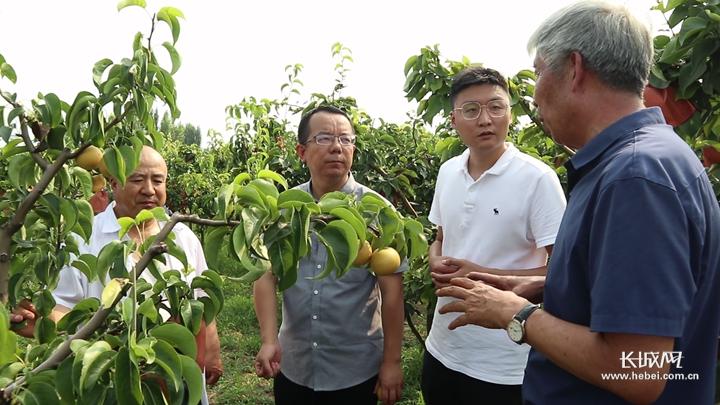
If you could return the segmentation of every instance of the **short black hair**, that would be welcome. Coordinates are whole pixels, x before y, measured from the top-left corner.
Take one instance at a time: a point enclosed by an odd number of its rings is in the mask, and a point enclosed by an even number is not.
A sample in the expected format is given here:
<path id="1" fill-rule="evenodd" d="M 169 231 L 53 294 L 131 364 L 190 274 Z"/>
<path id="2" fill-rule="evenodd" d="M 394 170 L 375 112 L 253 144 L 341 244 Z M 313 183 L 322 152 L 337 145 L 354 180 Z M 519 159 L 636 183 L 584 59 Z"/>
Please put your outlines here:
<path id="1" fill-rule="evenodd" d="M 454 107 L 457 95 L 466 88 L 477 85 L 483 85 L 487 84 L 500 86 L 509 95 L 508 85 L 505 77 L 501 75 L 498 71 L 480 66 L 471 66 L 456 74 L 452 81 L 450 93 L 450 100 L 453 107 Z"/>
<path id="2" fill-rule="evenodd" d="M 326 112 L 332 114 L 336 114 L 341 115 L 346 118 L 352 127 L 352 121 L 346 112 L 334 106 L 330 105 L 321 105 L 314 108 L 308 112 L 303 115 L 298 126 L 298 144 L 306 144 L 308 140 L 309 134 L 309 121 L 313 115 L 319 112 Z"/>

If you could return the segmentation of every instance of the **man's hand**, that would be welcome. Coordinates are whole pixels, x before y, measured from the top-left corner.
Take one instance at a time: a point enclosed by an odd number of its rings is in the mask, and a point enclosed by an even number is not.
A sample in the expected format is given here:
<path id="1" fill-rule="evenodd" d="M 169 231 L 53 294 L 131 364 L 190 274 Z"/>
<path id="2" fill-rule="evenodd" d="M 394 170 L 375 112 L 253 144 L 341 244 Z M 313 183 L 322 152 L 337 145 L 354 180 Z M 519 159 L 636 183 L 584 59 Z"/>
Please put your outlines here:
<path id="1" fill-rule="evenodd" d="M 376 385 L 374 391 L 382 403 L 388 405 L 392 405 L 400 399 L 403 387 L 403 379 L 402 368 L 400 362 L 383 362 L 381 365 Z"/>
<path id="2" fill-rule="evenodd" d="M 501 290 L 510 291 L 534 303 L 538 303 L 542 301 L 545 281 L 545 276 L 501 276 L 490 274 L 472 272 L 467 277 L 473 280 L 482 282 Z"/>
<path id="3" fill-rule="evenodd" d="M 528 301 L 510 291 L 499 290 L 481 281 L 474 281 L 468 278 L 455 278 L 450 281 L 451 286 L 442 288 L 435 293 L 439 296 L 446 296 L 460 299 L 445 305 L 439 309 L 439 313 L 443 314 L 451 312 L 462 312 L 463 314 L 459 316 L 449 324 L 448 328 L 452 330 L 458 327 L 470 324 L 496 329 L 505 328 L 516 313 L 526 305 Z"/>
<path id="4" fill-rule="evenodd" d="M 223 374 L 224 370 L 222 362 L 219 357 L 216 359 L 206 359 L 205 372 L 205 377 L 207 385 L 215 385 Z"/>
<path id="5" fill-rule="evenodd" d="M 207 385 L 215 385 L 223 374 L 224 371 L 221 356 L 220 343 L 218 334 L 216 321 L 213 321 L 206 327 L 205 332 L 206 343 L 204 361 L 205 377 Z"/>
<path id="6" fill-rule="evenodd" d="M 453 258 L 451 257 L 443 256 L 440 265 L 448 269 L 456 269 L 452 272 L 447 273 L 445 272 L 432 272 L 431 276 L 436 289 L 446 287 L 450 285 L 450 280 L 457 277 L 465 277 L 472 272 L 485 272 L 485 268 L 467 260 Z"/>
<path id="7" fill-rule="evenodd" d="M 446 264 L 446 260 L 453 259 L 447 256 L 436 256 L 430 255 L 428 259 L 431 276 L 437 289 L 447 285 L 447 283 L 439 283 L 435 280 L 437 276 L 442 276 L 454 274 L 458 271 L 457 267 Z"/>
<path id="8" fill-rule="evenodd" d="M 22 300 L 12 312 L 10 316 L 11 326 L 13 328 L 14 332 L 21 336 L 28 338 L 32 338 L 34 335 L 35 323 L 37 316 L 34 305 L 29 300 Z M 19 325 L 24 322 L 27 322 L 23 325 Z"/>
<path id="9" fill-rule="evenodd" d="M 271 378 L 276 377 L 280 370 L 281 350 L 280 344 L 276 342 L 274 343 L 263 343 L 255 359 L 255 369 L 258 376 L 266 378 Z"/>

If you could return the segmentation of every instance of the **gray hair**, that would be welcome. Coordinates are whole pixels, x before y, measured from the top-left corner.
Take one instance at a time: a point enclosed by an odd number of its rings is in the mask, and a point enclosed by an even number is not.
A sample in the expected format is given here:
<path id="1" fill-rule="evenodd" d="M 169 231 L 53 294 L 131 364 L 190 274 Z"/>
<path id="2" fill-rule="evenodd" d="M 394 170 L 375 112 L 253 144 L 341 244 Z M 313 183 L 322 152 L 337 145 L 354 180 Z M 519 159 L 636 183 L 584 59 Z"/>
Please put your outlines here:
<path id="1" fill-rule="evenodd" d="M 653 48 L 651 36 L 647 26 L 634 17 L 626 7 L 601 1 L 582 1 L 566 7 L 556 12 L 544 21 L 531 37 L 528 43 L 528 52 L 537 54 L 554 71 L 561 70 L 565 59 L 569 54 L 576 51 L 581 54 L 588 68 L 597 74 L 600 80 L 608 86 L 642 95 L 653 60 Z"/>

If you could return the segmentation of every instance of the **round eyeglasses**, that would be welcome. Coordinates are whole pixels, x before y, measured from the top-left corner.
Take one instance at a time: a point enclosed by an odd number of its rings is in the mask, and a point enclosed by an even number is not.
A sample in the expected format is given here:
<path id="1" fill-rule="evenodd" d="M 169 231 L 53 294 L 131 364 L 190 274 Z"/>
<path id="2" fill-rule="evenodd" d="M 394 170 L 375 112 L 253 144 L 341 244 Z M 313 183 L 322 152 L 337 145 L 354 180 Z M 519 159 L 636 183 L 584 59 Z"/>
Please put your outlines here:
<path id="1" fill-rule="evenodd" d="M 460 111 L 463 118 L 467 120 L 475 120 L 481 115 L 484 107 L 490 117 L 499 118 L 503 117 L 507 114 L 508 107 L 505 102 L 499 100 L 495 100 L 487 103 L 488 104 L 483 104 L 473 101 L 469 101 L 454 109 Z"/>
<path id="2" fill-rule="evenodd" d="M 333 144 L 336 138 L 342 147 L 350 147 L 355 144 L 356 138 L 354 135 L 345 135 L 337 136 L 326 134 L 321 133 L 309 139 L 306 143 L 309 143 L 312 139 L 317 144 L 323 146 L 328 146 Z"/>

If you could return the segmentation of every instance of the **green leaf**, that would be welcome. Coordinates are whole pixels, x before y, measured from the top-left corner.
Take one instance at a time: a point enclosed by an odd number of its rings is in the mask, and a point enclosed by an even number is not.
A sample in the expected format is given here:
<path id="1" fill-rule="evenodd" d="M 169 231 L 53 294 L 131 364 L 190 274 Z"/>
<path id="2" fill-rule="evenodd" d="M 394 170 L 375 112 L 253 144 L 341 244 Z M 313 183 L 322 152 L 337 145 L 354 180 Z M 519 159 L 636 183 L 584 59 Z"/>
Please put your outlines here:
<path id="1" fill-rule="evenodd" d="M 104 72 L 113 62 L 109 58 L 104 58 L 94 64 L 93 69 L 93 81 L 98 88 L 102 82 L 102 77 Z"/>
<path id="2" fill-rule="evenodd" d="M 56 335 L 56 323 L 52 320 L 46 317 L 40 317 L 36 322 L 35 326 L 34 335 L 40 344 L 48 343 L 54 339 Z"/>
<path id="3" fill-rule="evenodd" d="M 87 113 L 92 104 L 97 101 L 94 95 L 86 91 L 78 93 L 71 107 L 70 107 L 66 116 L 66 123 L 67 131 L 76 142 L 77 143 L 81 143 L 80 124 L 88 120 L 89 116 Z"/>
<path id="4" fill-rule="evenodd" d="M 204 239 L 204 250 L 209 267 L 214 268 L 218 268 L 221 249 L 224 238 L 228 231 L 226 227 L 216 227 L 206 231 Z"/>
<path id="5" fill-rule="evenodd" d="M 424 229 L 421 223 L 413 219 L 405 220 L 404 227 L 405 238 L 409 241 L 410 245 L 409 254 L 409 258 L 414 258 L 421 257 L 428 252 L 428 242 L 424 233 Z"/>
<path id="6" fill-rule="evenodd" d="M 12 127 L 2 126 L 0 128 L 0 138 L 4 140 L 6 144 L 12 134 Z M 0 111 L 0 115 L 2 115 L 2 111 Z M 0 118 L 1 121 L 3 119 L 1 118 Z"/>
<path id="7" fill-rule="evenodd" d="M 147 405 L 169 405 L 163 394 L 162 389 L 160 385 L 153 381 L 149 381 L 147 382 L 141 382 L 141 386 L 143 403 Z M 121 404 L 123 402 L 118 402 Z"/>
<path id="8" fill-rule="evenodd" d="M 153 213 L 150 211 L 146 209 L 142 209 L 136 216 L 134 221 L 138 224 L 142 223 L 149 220 L 153 220 L 155 218 Z M 161 207 L 157 207 L 155 208 L 159 208 Z"/>
<path id="9" fill-rule="evenodd" d="M 319 209 L 320 207 L 321 212 L 326 213 L 330 213 L 334 209 L 340 207 L 344 207 L 346 208 L 351 206 L 347 198 L 347 196 L 343 196 L 343 198 L 336 198 L 328 197 L 327 193 L 318 203 Z"/>
<path id="10" fill-rule="evenodd" d="M 173 17 L 185 19 L 185 17 L 183 13 L 180 9 L 174 7 L 166 6 L 167 7 L 163 7 L 157 12 L 160 13 L 166 14 Z"/>
<path id="11" fill-rule="evenodd" d="M 17 341 L 15 333 L 10 330 L 10 317 L 4 305 L 0 310 L 0 365 L 15 361 L 16 339 Z"/>
<path id="12" fill-rule="evenodd" d="M 95 386 L 100 378 L 107 373 L 110 368 L 115 362 L 116 352 L 111 350 L 109 344 L 104 341 L 99 341 L 95 344 L 102 343 L 103 350 L 106 346 L 109 351 L 101 351 L 95 358 L 88 362 L 88 358 L 88 356 L 93 349 L 92 347 L 87 351 L 83 361 L 84 380 L 81 382 L 82 390 L 86 392 L 92 390 Z M 87 369 L 85 368 L 86 364 L 87 360 Z"/>
<path id="13" fill-rule="evenodd" d="M 174 15 L 169 9 L 169 7 L 165 7 L 160 10 L 157 14 L 157 19 L 166 23 L 170 29 L 172 34 L 173 40 L 173 44 L 177 42 L 180 32 L 180 25 L 178 20 L 178 16 Z"/>
<path id="14" fill-rule="evenodd" d="M 352 226 L 356 233 L 359 239 L 363 241 L 367 239 L 366 236 L 366 229 L 367 227 L 361 215 L 355 209 L 351 207 L 346 208 L 338 207 L 331 210 L 330 214 L 335 216 L 347 222 Z"/>
<path id="15" fill-rule="evenodd" d="M 55 376 L 55 385 L 62 404 L 74 404 L 76 395 L 73 390 L 72 373 L 73 357 L 67 357 L 58 367 Z"/>
<path id="16" fill-rule="evenodd" d="M 277 189 L 273 182 L 263 179 L 256 179 L 252 181 L 247 185 L 254 188 L 261 194 L 261 198 L 264 197 L 272 197 L 276 199 L 278 198 L 279 194 Z"/>
<path id="17" fill-rule="evenodd" d="M 82 237 L 85 242 L 88 243 L 92 232 L 92 224 L 94 216 L 93 209 L 89 202 L 85 200 L 74 200 L 74 203 L 78 209 L 78 223 L 73 231 Z"/>
<path id="18" fill-rule="evenodd" d="M 172 66 L 170 73 L 175 74 L 181 65 L 181 58 L 179 54 L 173 45 L 169 42 L 165 42 L 161 45 L 167 50 L 171 60 Z"/>
<path id="19" fill-rule="evenodd" d="M 122 157 L 122 161 L 124 162 L 124 173 L 126 178 L 130 176 L 134 172 L 137 167 L 139 163 L 139 154 L 137 154 L 134 148 L 128 145 L 122 145 L 118 148 Z"/>
<path id="20" fill-rule="evenodd" d="M 335 262 L 336 270 L 338 277 L 342 276 L 351 266 L 357 255 L 359 248 L 359 240 L 353 227 L 346 222 L 341 220 L 334 220 L 329 223 L 320 233 L 327 244 L 327 248 L 332 251 Z"/>
<path id="21" fill-rule="evenodd" d="M 182 365 L 180 357 L 172 346 L 163 340 L 159 340 L 153 345 L 156 355 L 155 363 L 159 365 L 170 377 L 175 391 L 178 391 L 182 389 Z"/>
<path id="22" fill-rule="evenodd" d="M 32 301 L 35 307 L 37 315 L 44 317 L 49 316 L 56 304 L 55 300 L 51 292 L 47 289 L 43 289 L 34 293 Z"/>
<path id="23" fill-rule="evenodd" d="M 62 110 L 61 103 L 58 97 L 53 93 L 49 93 L 44 96 L 44 99 L 49 112 L 51 118 L 49 123 L 51 127 L 55 127 L 61 122 L 62 118 Z"/>
<path id="24" fill-rule="evenodd" d="M 379 211 L 379 218 L 381 229 L 381 237 L 378 246 L 372 246 L 376 248 L 388 246 L 394 238 L 396 233 L 402 230 L 402 224 L 396 211 L 391 207 L 385 207 Z"/>
<path id="25" fill-rule="evenodd" d="M 69 232 L 76 226 L 78 222 L 79 212 L 77 206 L 70 200 L 63 198 L 60 201 L 60 212 L 64 221 L 64 232 Z"/>
<path id="26" fill-rule="evenodd" d="M 189 394 L 188 403 L 191 404 L 196 404 L 201 400 L 203 387 L 204 384 L 202 376 L 202 372 L 195 361 L 193 356 L 189 357 L 184 355 L 179 355 L 182 366 L 182 374 L 187 386 Z"/>
<path id="27" fill-rule="evenodd" d="M 8 64 L 3 62 L 0 66 L 0 76 L 3 76 L 9 79 L 12 83 L 16 83 L 17 78 L 14 70 L 12 66 Z"/>
<path id="28" fill-rule="evenodd" d="M 249 186 L 245 186 L 236 191 L 236 195 L 241 203 L 246 203 L 257 207 L 265 210 L 265 201 L 263 197 L 261 197 L 256 187 Z"/>
<path id="29" fill-rule="evenodd" d="M 263 169 L 258 172 L 257 176 L 258 178 L 267 179 L 271 180 L 283 186 L 286 191 L 288 188 L 288 184 L 284 177 L 276 172 L 267 169 Z"/>
<path id="30" fill-rule="evenodd" d="M 76 181 L 80 186 L 83 195 L 88 197 L 92 195 L 92 177 L 90 173 L 86 170 L 78 166 L 70 167 L 70 174 Z"/>
<path id="31" fill-rule="evenodd" d="M 239 174 L 234 178 L 233 183 L 234 184 L 238 185 L 242 185 L 252 180 L 252 176 L 249 174 L 244 172 Z"/>
<path id="32" fill-rule="evenodd" d="M 87 277 L 89 281 L 93 281 L 96 277 L 95 268 L 97 264 L 97 259 L 95 256 L 88 254 L 83 254 L 76 260 L 71 263 L 72 267 L 73 267 L 79 270 Z"/>
<path id="33" fill-rule="evenodd" d="M 83 357 L 79 385 L 82 391 L 84 392 L 88 390 L 89 385 L 87 384 L 89 375 L 91 370 L 100 365 L 100 363 L 96 364 L 96 362 L 102 362 L 104 357 L 103 354 L 112 350 L 109 344 L 104 341 L 97 341 L 87 348 Z M 95 376 L 95 382 L 98 376 Z"/>
<path id="34" fill-rule="evenodd" d="M 182 313 L 184 325 L 189 328 L 192 334 L 196 336 L 200 331 L 203 312 L 203 305 L 200 301 L 193 299 L 189 299 L 184 302 L 183 307 L 185 309 Z M 189 308 L 189 318 L 186 312 L 186 308 Z"/>
<path id="35" fill-rule="evenodd" d="M 121 347 L 118 351 L 116 358 L 115 365 L 114 382 L 116 397 L 119 404 L 135 405 L 133 404 L 141 405 L 143 396 L 141 391 L 139 370 L 136 365 L 131 361 L 129 352 L 126 347 Z"/>
<path id="36" fill-rule="evenodd" d="M 117 219 L 120 226 L 120 229 L 118 233 L 118 237 L 121 239 L 127 234 L 131 227 L 135 226 L 136 224 L 135 220 L 129 217 L 122 217 Z"/>
<path id="37" fill-rule="evenodd" d="M 119 181 L 121 185 L 125 185 L 126 176 L 125 163 L 123 156 L 119 149 L 115 145 L 110 148 L 105 149 L 103 157 L 103 161 L 105 164 L 110 175 Z"/>
<path id="38" fill-rule="evenodd" d="M 700 17 L 690 17 L 683 21 L 683 22 L 679 36 L 686 39 L 692 35 L 706 28 L 707 24 L 707 19 Z M 684 43 L 683 38 L 679 42 Z"/>
<path id="39" fill-rule="evenodd" d="M 123 269 L 125 264 L 125 246 L 120 240 L 113 240 L 102 248 L 98 256 L 96 268 L 100 282 L 104 284 L 107 279 L 108 272 L 111 268 L 122 263 Z"/>
<path id="40" fill-rule="evenodd" d="M 127 282 L 127 279 L 112 278 L 105 286 L 101 294 L 101 305 L 105 308 L 110 308 L 113 304 Z"/>
<path id="41" fill-rule="evenodd" d="M 290 202 L 313 203 L 315 202 L 312 196 L 306 192 L 298 189 L 289 189 L 279 194 L 278 199 L 278 208 L 286 208 L 285 203 Z"/>
<path id="42" fill-rule="evenodd" d="M 139 314 L 141 314 L 149 319 L 153 322 L 157 322 L 158 318 L 158 312 L 156 308 L 152 299 L 146 299 L 143 303 L 139 305 L 137 310 Z"/>
<path id="43" fill-rule="evenodd" d="M 268 247 L 268 251 L 273 272 L 278 279 L 278 290 L 283 291 L 293 285 L 297 279 L 297 258 L 293 247 L 287 238 L 278 241 Z"/>
<path id="44" fill-rule="evenodd" d="M 157 221 L 168 221 L 169 219 L 165 210 L 164 207 L 156 207 L 151 210 L 152 214 Z"/>
<path id="45" fill-rule="evenodd" d="M 122 0 L 117 3 L 117 10 L 120 11 L 125 8 L 131 6 L 137 6 L 142 8 L 146 8 L 146 4 L 145 0 Z"/>
<path id="46" fill-rule="evenodd" d="M 165 242 L 168 249 L 168 254 L 172 255 L 181 262 L 185 269 L 189 268 L 188 267 L 187 257 L 184 250 L 180 247 L 173 241 L 167 238 Z"/>
<path id="47" fill-rule="evenodd" d="M 705 71 L 707 66 L 705 63 L 687 63 L 679 70 L 678 93 L 682 95 L 686 94 L 688 87 L 695 83 L 702 75 Z"/>
<path id="48" fill-rule="evenodd" d="M 17 399 L 19 402 L 25 405 L 50 405 L 59 404 L 60 402 L 54 387 L 48 383 L 42 382 L 37 382 L 28 385 L 25 390 L 18 394 Z"/>
<path id="49" fill-rule="evenodd" d="M 197 350 L 194 337 L 188 329 L 178 324 L 172 323 L 167 323 L 154 328 L 149 332 L 152 336 L 165 341 L 177 349 L 182 353 L 189 356 L 194 359 L 197 353 Z"/>
<path id="50" fill-rule="evenodd" d="M 158 340 L 153 337 L 144 337 L 139 342 L 135 342 L 135 336 L 134 334 L 130 336 L 129 345 L 131 360 L 138 365 L 141 359 L 143 359 L 150 364 L 154 362 L 156 357 L 155 351 L 153 347 Z M 123 303 L 123 309 L 128 308 L 130 309 L 124 312 L 124 318 L 132 320 L 132 302 L 126 299 Z M 129 305 L 125 303 L 130 303 Z"/>
<path id="51" fill-rule="evenodd" d="M 14 186 L 19 189 L 23 189 L 35 183 L 35 163 L 29 154 L 18 154 L 10 158 L 7 170 L 9 179 Z"/>

